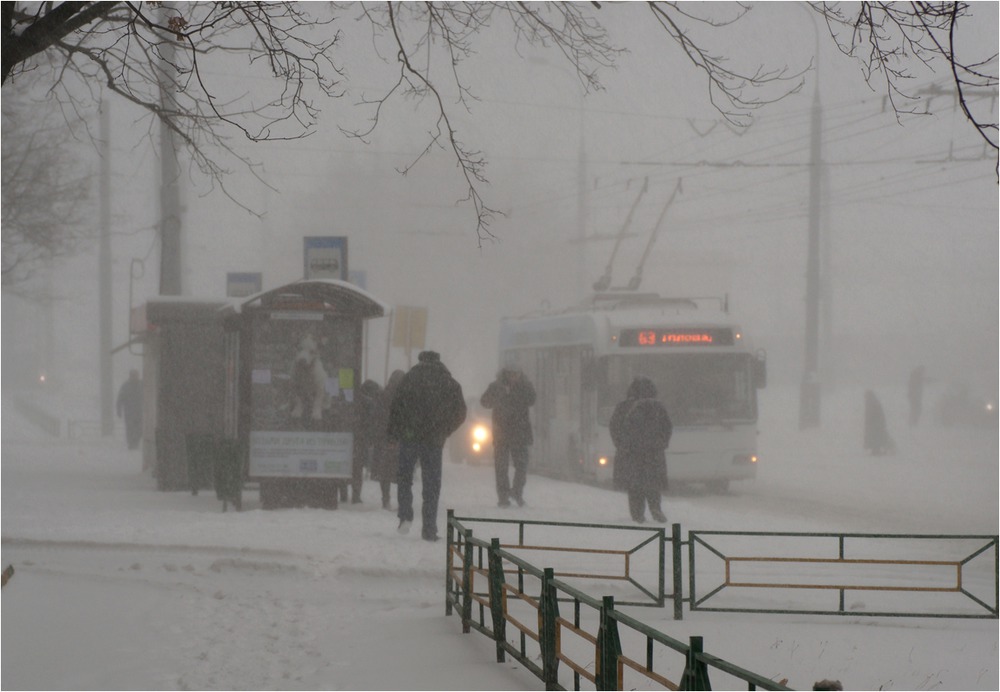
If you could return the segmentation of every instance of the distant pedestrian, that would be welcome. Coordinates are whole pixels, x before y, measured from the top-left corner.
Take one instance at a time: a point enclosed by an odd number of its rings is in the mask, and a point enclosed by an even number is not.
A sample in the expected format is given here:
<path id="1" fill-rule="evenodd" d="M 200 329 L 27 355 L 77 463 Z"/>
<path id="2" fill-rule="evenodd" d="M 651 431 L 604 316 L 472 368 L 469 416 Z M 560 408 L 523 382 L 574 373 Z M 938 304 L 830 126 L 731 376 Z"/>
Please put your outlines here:
<path id="1" fill-rule="evenodd" d="M 373 449 L 373 461 L 371 477 L 379 482 L 381 491 L 382 505 L 383 509 L 391 509 L 391 484 L 397 483 L 397 475 L 399 452 L 399 442 L 389 440 L 387 432 L 389 413 L 393 399 L 404 374 L 403 370 L 395 370 L 390 376 L 382 393 L 377 412 L 380 421 Z"/>
<path id="2" fill-rule="evenodd" d="M 381 388 L 375 380 L 368 379 L 363 382 L 358 390 L 355 401 L 356 418 L 354 432 L 354 454 L 352 462 L 351 503 L 361 503 L 361 492 L 366 468 L 371 468 L 376 440 L 381 435 L 379 427 L 384 427 L 384 417 L 379 417 L 382 393 Z"/>
<path id="3" fill-rule="evenodd" d="M 911 427 L 916 426 L 918 424 L 922 414 L 922 406 L 924 387 L 926 382 L 925 371 L 923 365 L 919 365 L 911 371 L 908 381 L 909 421 Z"/>
<path id="4" fill-rule="evenodd" d="M 415 466 L 420 463 L 422 482 L 422 539 L 430 541 L 438 541 L 437 522 L 437 507 L 441 489 L 443 444 L 446 440 L 465 420 L 466 406 L 461 387 L 441 361 L 438 352 L 424 351 L 419 354 L 418 363 L 405 374 L 394 397 L 390 411 L 388 430 L 389 440 L 399 441 L 398 496 L 399 533 L 408 533 L 414 519 L 412 487 Z"/>
<path id="5" fill-rule="evenodd" d="M 131 369 L 128 380 L 122 384 L 117 397 L 116 406 L 117 416 L 124 419 L 126 435 L 127 449 L 132 450 L 137 449 L 142 433 L 142 384 L 137 369 Z"/>
<path id="6" fill-rule="evenodd" d="M 875 393 L 871 390 L 865 390 L 864 426 L 864 449 L 870 451 L 872 455 L 878 456 L 894 452 L 894 444 L 888 432 L 884 411 Z"/>
<path id="7" fill-rule="evenodd" d="M 500 369 L 495 381 L 490 384 L 479 402 L 485 409 L 492 409 L 492 429 L 497 497 L 499 507 L 509 507 L 511 497 L 520 506 L 524 506 L 523 492 L 526 482 L 529 457 L 528 449 L 533 440 L 529 409 L 535 403 L 536 394 L 533 386 L 520 370 L 509 368 Z M 512 461 L 514 468 L 513 486 L 509 477 L 509 467 Z"/>
<path id="8" fill-rule="evenodd" d="M 629 387 L 625 399 L 616 406 L 609 424 L 611 436 L 616 449 L 613 476 L 616 486 L 627 489 L 630 514 L 635 522 L 643 523 L 645 519 L 645 508 L 648 503 L 652 518 L 658 522 L 665 522 L 666 518 L 661 509 L 662 492 L 667 488 L 666 452 L 672 433 L 672 423 L 664 406 L 657 398 L 657 391 L 653 381 L 644 377 L 636 377 Z"/>

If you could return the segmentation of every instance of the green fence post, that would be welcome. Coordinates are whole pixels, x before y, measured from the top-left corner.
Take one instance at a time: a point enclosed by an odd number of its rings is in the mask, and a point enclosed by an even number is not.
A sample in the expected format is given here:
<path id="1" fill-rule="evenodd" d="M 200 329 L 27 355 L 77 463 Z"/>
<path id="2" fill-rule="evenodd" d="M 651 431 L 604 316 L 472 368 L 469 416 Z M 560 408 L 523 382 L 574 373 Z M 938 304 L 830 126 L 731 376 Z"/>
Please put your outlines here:
<path id="1" fill-rule="evenodd" d="M 672 532 L 671 540 L 672 545 L 673 594 L 674 616 L 675 620 L 683 620 L 683 588 L 682 567 L 681 524 L 675 523 L 671 526 Z"/>
<path id="2" fill-rule="evenodd" d="M 597 639 L 597 654 L 595 658 L 598 668 L 596 678 L 596 689 L 601 690 L 618 690 L 618 661 L 622 651 L 618 632 L 617 621 L 611 616 L 615 609 L 613 596 L 603 596 L 600 614 L 600 621 Z"/>
<path id="3" fill-rule="evenodd" d="M 497 663 L 505 662 L 506 621 L 503 604 L 504 594 L 504 583 L 503 560 L 499 554 L 500 546 L 500 538 L 492 538 L 488 554 L 490 597 L 490 608 L 492 617 L 493 631 L 496 647 Z"/>
<path id="4" fill-rule="evenodd" d="M 699 636 L 690 636 L 689 645 L 686 655 L 686 663 L 680 686 L 680 690 L 712 690 L 708 673 L 707 664 L 700 658 L 703 651 L 703 638 Z"/>
<path id="5" fill-rule="evenodd" d="M 472 586 L 473 546 L 470 540 L 472 537 L 472 530 L 464 532 L 464 541 L 462 588 L 463 595 L 462 610 L 462 627 L 463 633 L 469 633 L 471 630 L 472 600 L 471 592 Z"/>
<path id="6" fill-rule="evenodd" d="M 454 543 L 454 527 L 453 523 L 454 517 L 454 509 L 447 509 L 446 536 L 446 560 L 445 583 L 446 597 L 445 601 L 446 609 L 445 616 L 451 616 L 453 609 L 451 599 L 452 587 L 451 589 L 452 579 L 451 565 L 452 557 L 452 547 Z"/>
<path id="7" fill-rule="evenodd" d="M 543 680 L 547 690 L 554 690 L 559 689 L 558 680 L 558 654 L 557 633 L 559 612 L 556 589 L 552 582 L 554 578 L 554 568 L 544 568 L 539 607 L 541 619 L 539 635 L 539 642 L 541 650 L 543 674 Z"/>
<path id="8" fill-rule="evenodd" d="M 688 540 L 688 592 L 687 599 L 689 604 L 689 608 L 693 613 L 696 608 L 696 587 L 695 576 L 696 572 L 695 559 L 696 553 L 695 546 L 696 540 L 689 529 L 687 536 Z"/>

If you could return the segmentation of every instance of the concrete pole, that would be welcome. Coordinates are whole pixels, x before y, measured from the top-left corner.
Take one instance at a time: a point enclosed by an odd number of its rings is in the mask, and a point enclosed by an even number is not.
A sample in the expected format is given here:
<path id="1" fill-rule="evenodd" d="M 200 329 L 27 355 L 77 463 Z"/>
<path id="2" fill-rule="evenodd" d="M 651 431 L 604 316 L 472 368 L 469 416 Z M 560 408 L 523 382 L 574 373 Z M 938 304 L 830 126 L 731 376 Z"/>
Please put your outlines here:
<path id="1" fill-rule="evenodd" d="M 579 239 L 577 282 L 578 300 L 587 304 L 587 297 L 590 291 L 591 281 L 587 271 L 586 233 L 587 213 L 587 196 L 585 134 L 585 120 L 583 98 L 581 93 L 578 106 L 579 112 L 579 134 L 578 157 L 578 182 L 577 220 Z"/>
<path id="2" fill-rule="evenodd" d="M 103 436 L 111 436 L 114 431 L 114 415 L 112 357 L 112 266 L 110 229 L 111 223 L 110 200 L 111 157 L 110 142 L 109 103 L 104 102 L 100 109 L 100 137 L 99 246 L 99 294 L 99 356 L 101 432 Z"/>
<path id="3" fill-rule="evenodd" d="M 830 175 L 822 175 L 821 197 L 823 201 L 820 218 L 821 237 L 820 241 L 820 289 L 821 295 L 820 328 L 821 342 L 825 347 L 820 369 L 823 386 L 827 393 L 834 391 L 838 374 L 839 363 L 838 352 L 834 345 L 833 312 L 833 280 L 832 273 L 833 241 L 832 226 L 830 220 Z"/>
<path id="4" fill-rule="evenodd" d="M 806 280 L 805 356 L 800 392 L 799 429 L 820 427 L 821 389 L 819 373 L 819 350 L 820 286 L 820 227 L 822 184 L 822 114 L 817 65 L 817 76 L 812 109 L 810 151 L 810 178 Z M 816 52 L 818 61 L 819 43 L 819 32 L 816 28 Z"/>
<path id="5" fill-rule="evenodd" d="M 182 278 L 181 233 L 182 229 L 179 187 L 179 167 L 174 134 L 161 118 L 160 123 L 160 232 L 161 236 L 160 295 L 182 295 Z M 161 60 L 160 93 L 161 108 L 166 112 L 173 112 L 177 108 L 171 92 L 174 87 L 174 44 L 167 38 L 160 45 Z M 162 9 L 165 24 L 170 14 L 169 3 L 164 3 Z"/>

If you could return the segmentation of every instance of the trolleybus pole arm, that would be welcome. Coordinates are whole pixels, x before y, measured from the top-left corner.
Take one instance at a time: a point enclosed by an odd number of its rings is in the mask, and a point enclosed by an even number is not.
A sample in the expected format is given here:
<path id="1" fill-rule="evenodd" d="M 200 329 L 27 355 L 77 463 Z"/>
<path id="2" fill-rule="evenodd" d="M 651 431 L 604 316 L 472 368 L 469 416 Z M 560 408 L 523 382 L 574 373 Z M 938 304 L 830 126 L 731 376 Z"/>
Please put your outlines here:
<path id="1" fill-rule="evenodd" d="M 678 193 L 682 191 L 682 179 L 678 179 L 677 183 L 670 197 L 664 207 L 650 235 L 650 237 L 642 257 L 636 269 L 635 274 L 629 282 L 628 287 L 629 291 L 638 289 L 641 283 L 644 264 L 649 255 L 660 230 L 663 221 L 669 208 L 672 204 Z"/>

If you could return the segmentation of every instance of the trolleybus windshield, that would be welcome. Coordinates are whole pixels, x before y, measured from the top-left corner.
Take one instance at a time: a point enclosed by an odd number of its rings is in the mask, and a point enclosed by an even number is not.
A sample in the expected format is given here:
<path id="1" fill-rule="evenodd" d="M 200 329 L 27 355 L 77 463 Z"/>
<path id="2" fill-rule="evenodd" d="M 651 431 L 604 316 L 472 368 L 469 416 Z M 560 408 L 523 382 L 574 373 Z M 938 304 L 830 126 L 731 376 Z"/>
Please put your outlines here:
<path id="1" fill-rule="evenodd" d="M 707 353 L 685 354 L 659 354 L 606 356 L 606 376 L 599 389 L 599 403 L 602 421 L 606 423 L 614 406 L 625 398 L 628 387 L 635 377 L 642 376 L 651 379 L 655 383 L 660 401 L 664 403 L 674 425 L 698 425 L 755 421 L 757 416 L 756 395 L 752 377 L 753 356 L 744 353 L 730 354 Z"/>

